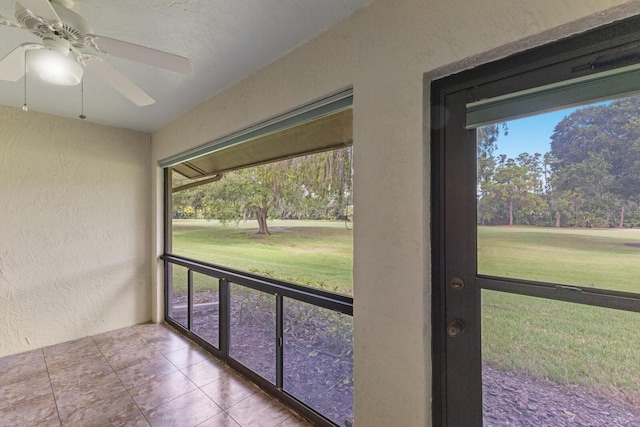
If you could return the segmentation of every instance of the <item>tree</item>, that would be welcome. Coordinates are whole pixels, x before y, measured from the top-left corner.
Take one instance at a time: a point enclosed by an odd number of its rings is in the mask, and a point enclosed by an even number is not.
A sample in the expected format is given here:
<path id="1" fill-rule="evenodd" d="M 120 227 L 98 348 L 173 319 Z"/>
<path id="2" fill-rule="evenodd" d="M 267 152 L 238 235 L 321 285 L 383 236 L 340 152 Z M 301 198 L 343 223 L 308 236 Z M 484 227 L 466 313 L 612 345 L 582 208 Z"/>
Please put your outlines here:
<path id="1" fill-rule="evenodd" d="M 614 216 L 616 196 L 611 192 L 615 178 L 609 171 L 610 167 L 602 155 L 590 153 L 585 159 L 579 162 L 568 164 L 558 170 L 554 177 L 554 185 L 559 196 L 571 204 L 573 215 L 571 225 L 577 226 L 583 224 L 584 226 L 609 225 Z"/>
<path id="2" fill-rule="evenodd" d="M 203 187 L 193 187 L 173 193 L 172 196 L 172 216 L 174 219 L 181 218 L 196 218 L 202 214 L 202 197 L 204 196 Z M 174 188 L 190 183 L 190 180 L 174 172 L 172 178 Z"/>
<path id="3" fill-rule="evenodd" d="M 499 201 L 492 197 L 493 185 L 493 179 L 496 167 L 496 159 L 493 152 L 498 149 L 497 142 L 501 133 L 506 136 L 509 132 L 506 123 L 497 124 L 482 126 L 476 130 L 477 150 L 477 174 L 478 178 L 477 189 L 477 219 L 480 224 L 492 223 L 498 214 L 499 210 L 497 205 Z"/>
<path id="4" fill-rule="evenodd" d="M 208 185 L 203 198 L 204 212 L 204 217 L 208 219 L 219 219 L 224 225 L 233 222 L 238 222 L 242 219 L 246 219 L 248 215 L 252 215 L 258 221 L 258 234 L 266 235 L 270 234 L 267 224 L 267 216 L 269 209 L 280 195 L 280 187 L 287 177 L 285 168 L 281 164 L 273 163 L 232 172 L 223 175 L 222 179 L 218 182 Z"/>
<path id="5" fill-rule="evenodd" d="M 555 227 L 561 227 L 562 224 L 561 219 L 564 217 L 568 218 L 572 216 L 571 203 L 567 202 L 567 199 L 571 199 L 571 197 L 566 197 L 562 192 L 557 190 L 557 175 L 553 173 L 554 167 L 558 160 L 549 152 L 546 152 L 543 157 L 543 177 L 544 183 L 543 192 L 549 208 L 550 223 L 553 223 Z"/>
<path id="6" fill-rule="evenodd" d="M 204 218 L 220 220 L 224 224 L 252 218 L 258 221 L 258 234 L 265 235 L 270 234 L 267 222 L 270 214 L 282 219 L 295 218 L 327 218 L 349 204 L 352 196 L 352 148 L 347 148 L 289 159 L 230 172 L 224 175 L 220 181 L 207 185 L 202 199 Z"/>
<path id="7" fill-rule="evenodd" d="M 546 204 L 541 196 L 542 186 L 540 159 L 541 155 L 537 152 L 533 155 L 522 153 L 516 159 L 508 158 L 504 154 L 499 156 L 491 187 L 491 191 L 495 197 L 506 204 L 508 209 L 508 225 L 514 225 L 514 213 L 517 208 L 522 214 L 522 223 L 529 223 L 536 222 L 536 218 L 541 212 L 546 211 Z"/>
<path id="8" fill-rule="evenodd" d="M 556 160 L 552 165 L 554 191 L 557 197 L 563 198 L 565 203 L 571 204 L 573 208 L 572 218 L 564 219 L 572 225 L 579 225 L 582 221 L 601 226 L 624 226 L 627 208 L 637 206 L 640 196 L 640 97 L 635 96 L 613 101 L 608 104 L 590 106 L 577 110 L 563 119 L 555 128 L 551 140 L 551 153 Z"/>

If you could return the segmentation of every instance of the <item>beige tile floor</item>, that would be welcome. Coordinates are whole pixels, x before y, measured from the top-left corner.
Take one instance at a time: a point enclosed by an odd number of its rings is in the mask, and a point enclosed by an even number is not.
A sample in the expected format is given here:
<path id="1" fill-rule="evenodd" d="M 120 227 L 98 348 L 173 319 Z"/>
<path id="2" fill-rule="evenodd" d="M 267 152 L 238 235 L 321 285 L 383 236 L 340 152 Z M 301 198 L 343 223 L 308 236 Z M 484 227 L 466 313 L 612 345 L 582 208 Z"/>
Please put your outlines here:
<path id="1" fill-rule="evenodd" d="M 0 358 L 0 426 L 80 426 L 84 427 L 125 426 L 276 427 L 306 427 L 310 426 L 282 404 L 266 394 L 169 328 L 163 325 L 143 324 L 20 354 Z"/>

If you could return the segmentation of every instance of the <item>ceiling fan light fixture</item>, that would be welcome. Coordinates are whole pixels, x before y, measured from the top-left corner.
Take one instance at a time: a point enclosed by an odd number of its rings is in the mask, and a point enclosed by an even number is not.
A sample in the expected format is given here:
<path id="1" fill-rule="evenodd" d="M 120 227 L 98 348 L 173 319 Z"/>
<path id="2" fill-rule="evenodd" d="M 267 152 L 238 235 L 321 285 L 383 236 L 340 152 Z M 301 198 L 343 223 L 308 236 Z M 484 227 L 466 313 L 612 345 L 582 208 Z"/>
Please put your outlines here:
<path id="1" fill-rule="evenodd" d="M 6 56 L 0 59 L 0 80 L 16 82 L 29 73 L 43 80 L 58 85 L 72 86 L 80 84 L 83 80 L 83 69 L 88 66 L 95 75 L 138 106 L 147 106 L 156 102 L 147 93 L 100 57 L 85 51 L 90 49 L 96 52 L 142 63 L 187 75 L 193 75 L 193 68 L 188 58 L 167 52 L 100 35 L 94 34 L 92 28 L 82 16 L 69 9 L 76 0 L 17 0 L 15 16 L 16 22 L 0 17 L 0 27 L 8 26 L 21 28 L 42 39 L 42 43 L 22 43 Z"/>
<path id="2" fill-rule="evenodd" d="M 81 82 L 83 75 L 83 67 L 75 59 L 73 55 L 68 52 L 65 54 L 55 50 L 46 47 L 44 48 L 31 51 L 28 56 L 28 65 L 29 71 L 32 71 L 43 80 L 55 84 L 65 86 L 73 86 L 77 85 Z"/>

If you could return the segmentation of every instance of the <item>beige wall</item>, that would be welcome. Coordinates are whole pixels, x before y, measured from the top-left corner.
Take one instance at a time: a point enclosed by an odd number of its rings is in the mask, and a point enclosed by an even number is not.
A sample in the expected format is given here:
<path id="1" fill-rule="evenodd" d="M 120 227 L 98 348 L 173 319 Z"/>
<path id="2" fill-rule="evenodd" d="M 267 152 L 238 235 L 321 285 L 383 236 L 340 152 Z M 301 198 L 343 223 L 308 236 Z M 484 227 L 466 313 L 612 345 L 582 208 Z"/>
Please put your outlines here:
<path id="1" fill-rule="evenodd" d="M 150 135 L 101 126 L 8 107 L 0 107 L 0 356 L 74 339 L 150 320 L 150 273 L 149 258 L 151 181 L 149 177 Z"/>
<path id="2" fill-rule="evenodd" d="M 640 11 L 638 3 L 619 0 L 447 0 L 380 0 L 349 17 L 330 30 L 192 110 L 152 135 L 152 162 L 163 159 L 350 86 L 354 88 L 355 219 L 354 309 L 355 347 L 355 421 L 359 427 L 430 425 L 431 365 L 430 345 L 429 182 L 428 105 L 424 107 L 423 74 L 440 75 L 505 55 L 511 52 L 548 41 Z M 158 255 L 161 247 L 161 189 L 158 169 L 154 168 L 152 175 L 155 187 L 154 246 Z M 157 262 L 154 268 L 153 317 L 160 320 L 162 311 L 161 271 Z"/>

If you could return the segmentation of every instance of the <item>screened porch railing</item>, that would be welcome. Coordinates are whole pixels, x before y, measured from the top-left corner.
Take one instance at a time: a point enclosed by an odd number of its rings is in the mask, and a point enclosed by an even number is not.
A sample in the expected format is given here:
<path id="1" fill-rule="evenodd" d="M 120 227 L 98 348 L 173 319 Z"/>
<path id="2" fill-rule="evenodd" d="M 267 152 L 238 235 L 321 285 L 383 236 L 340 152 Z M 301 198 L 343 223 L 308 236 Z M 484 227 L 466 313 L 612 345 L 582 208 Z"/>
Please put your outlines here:
<path id="1" fill-rule="evenodd" d="M 353 297 L 297 284 L 225 268 L 208 263 L 166 253 L 161 258 L 165 263 L 165 318 L 167 322 L 263 388 L 319 425 L 351 427 L 353 421 Z"/>

